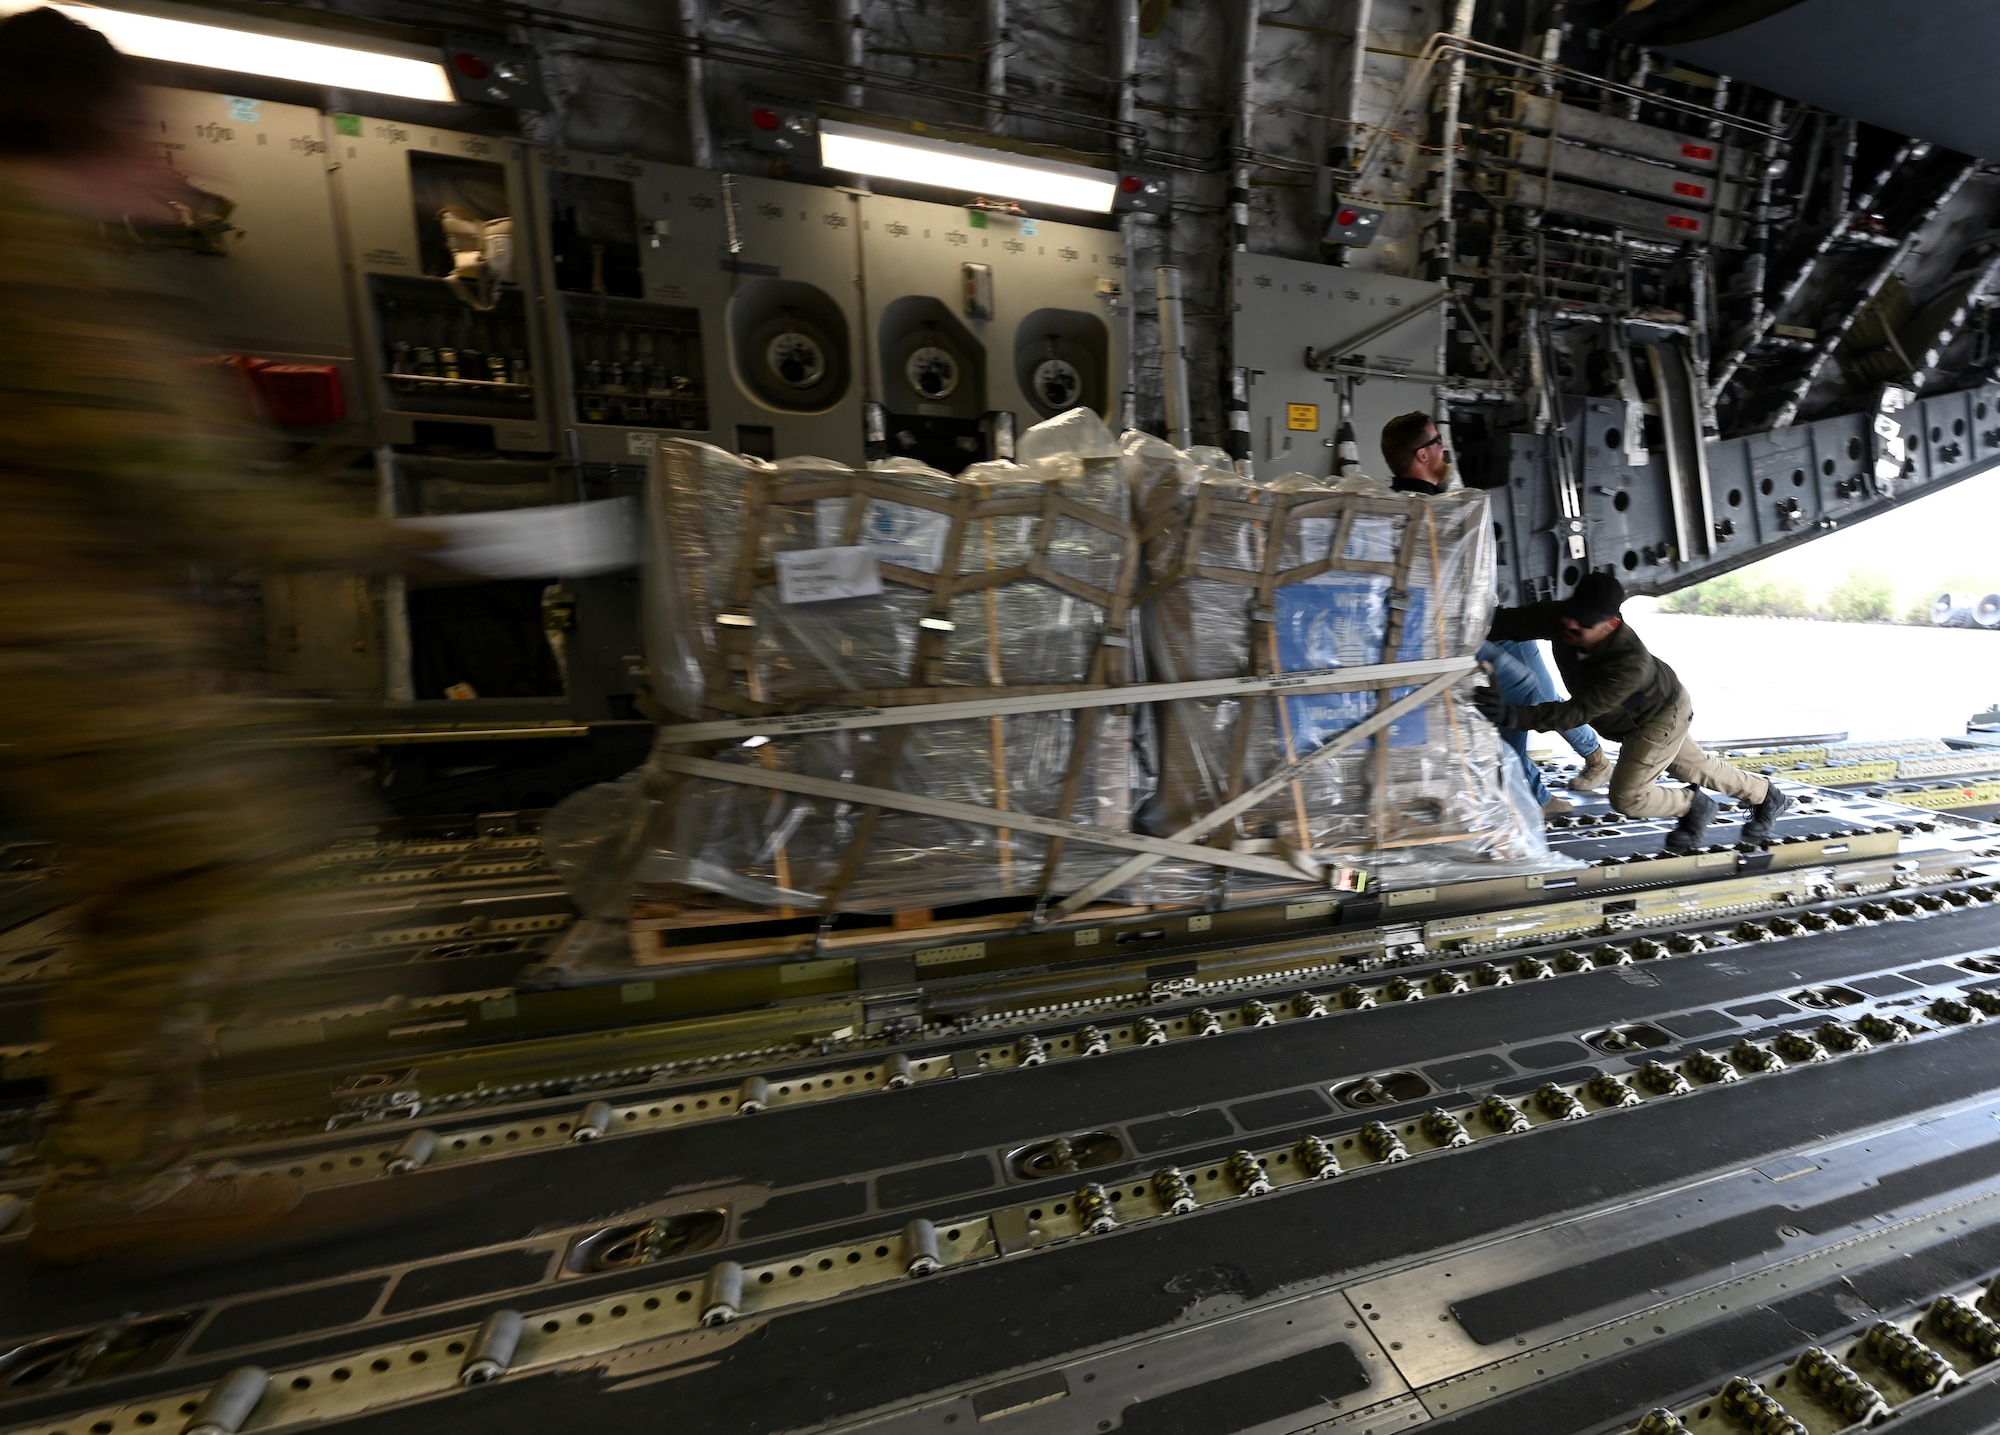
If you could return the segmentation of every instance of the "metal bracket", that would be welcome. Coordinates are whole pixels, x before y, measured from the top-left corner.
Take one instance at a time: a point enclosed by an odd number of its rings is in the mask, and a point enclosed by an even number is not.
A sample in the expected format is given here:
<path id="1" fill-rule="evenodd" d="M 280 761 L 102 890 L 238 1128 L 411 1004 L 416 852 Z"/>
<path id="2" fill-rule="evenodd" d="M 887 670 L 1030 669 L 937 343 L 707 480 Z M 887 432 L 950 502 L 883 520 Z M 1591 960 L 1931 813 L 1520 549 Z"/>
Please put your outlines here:
<path id="1" fill-rule="evenodd" d="M 335 1114 L 328 1118 L 326 1130 L 335 1130 L 354 1124 L 370 1124 L 392 1119 L 409 1120 L 418 1115 L 422 1107 L 418 1069 L 412 1068 L 398 1075 L 384 1072 L 361 1073 L 338 1080 L 333 1084 L 331 1095 L 341 1105 Z"/>
<path id="2" fill-rule="evenodd" d="M 862 1001 L 864 1032 L 872 1036 L 885 1036 L 893 1041 L 920 1034 L 923 1025 L 924 993 L 920 986 L 864 995 Z"/>

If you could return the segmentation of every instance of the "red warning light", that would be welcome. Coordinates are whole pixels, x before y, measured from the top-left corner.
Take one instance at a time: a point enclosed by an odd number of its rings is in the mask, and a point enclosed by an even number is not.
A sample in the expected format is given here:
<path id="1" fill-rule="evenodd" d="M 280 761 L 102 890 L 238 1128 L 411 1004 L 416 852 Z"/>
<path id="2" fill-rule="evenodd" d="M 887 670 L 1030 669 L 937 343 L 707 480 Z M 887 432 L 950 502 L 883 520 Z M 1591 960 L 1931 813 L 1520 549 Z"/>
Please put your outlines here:
<path id="1" fill-rule="evenodd" d="M 1131 194 L 1139 192 L 1144 182 L 1136 175 L 1124 175 L 1119 181 L 1119 187 L 1125 194 Z"/>
<path id="2" fill-rule="evenodd" d="M 767 107 L 754 108 L 751 114 L 751 122 L 758 128 L 765 131 L 775 131 L 781 126 L 782 119 L 779 113 Z"/>
<path id="3" fill-rule="evenodd" d="M 489 67 L 485 61 L 477 55 L 467 52 L 458 52 L 453 55 L 452 62 L 455 69 L 469 79 L 476 80 L 485 79 L 489 73 Z"/>
<path id="4" fill-rule="evenodd" d="M 1359 217 L 1357 211 L 1351 208 L 1343 208 L 1335 215 L 1335 224 L 1343 228 L 1349 227 L 1355 224 Z"/>

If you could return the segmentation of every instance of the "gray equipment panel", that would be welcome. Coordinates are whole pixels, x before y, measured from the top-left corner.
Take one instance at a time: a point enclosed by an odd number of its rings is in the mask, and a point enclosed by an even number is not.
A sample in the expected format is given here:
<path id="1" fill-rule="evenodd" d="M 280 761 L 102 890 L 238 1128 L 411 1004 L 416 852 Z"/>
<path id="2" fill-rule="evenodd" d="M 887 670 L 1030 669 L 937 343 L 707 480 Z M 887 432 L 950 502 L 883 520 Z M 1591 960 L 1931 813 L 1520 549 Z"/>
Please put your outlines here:
<path id="1" fill-rule="evenodd" d="M 862 203 L 861 249 L 867 309 L 871 393 L 891 415 L 887 454 L 915 451 L 903 438 L 915 425 L 897 425 L 896 416 L 970 426 L 987 414 L 1011 414 L 1016 432 L 1078 405 L 1091 407 L 1115 426 L 1125 386 L 1127 334 L 1125 245 L 1117 231 L 871 194 Z"/>
<path id="2" fill-rule="evenodd" d="M 1249 400 L 1252 455 L 1261 475 L 1296 471 L 1323 477 L 1335 471 L 1335 447 L 1343 389 L 1348 397 L 1363 472 L 1387 478 L 1378 442 L 1382 427 L 1392 416 L 1418 409 L 1437 411 L 1435 389 L 1427 375 L 1436 371 L 1443 309 L 1437 304 L 1368 340 L 1355 372 L 1330 375 L 1313 371 L 1305 362 L 1306 349 L 1347 358 L 1349 343 L 1438 295 L 1438 285 L 1424 281 L 1261 255 L 1237 254 L 1232 343 L 1237 362 L 1250 370 Z M 1315 409 L 1310 415 L 1292 410 L 1301 405 Z"/>
<path id="3" fill-rule="evenodd" d="M 419 421 L 487 425 L 501 449 L 544 451 L 553 449 L 545 381 L 547 370 L 542 311 L 531 295 L 540 227 L 530 222 L 522 145 L 504 139 L 356 116 L 332 115 L 328 130 L 365 339 L 361 355 L 376 397 L 378 441 L 411 443 Z M 513 217 L 513 284 L 503 285 L 494 311 L 483 314 L 451 293 L 442 282 L 451 262 L 435 212 L 444 203 L 456 203 L 484 220 Z M 489 382 L 487 373 L 423 374 L 425 381 L 393 371 L 436 366 L 443 349 L 499 356 L 507 362 L 507 382 Z"/>
<path id="4" fill-rule="evenodd" d="M 855 464 L 869 456 L 863 403 L 876 399 L 889 413 L 937 422 L 943 447 L 926 455 L 959 466 L 990 452 L 990 413 L 1011 413 L 1018 429 L 1083 402 L 1114 421 L 1126 374 L 1125 246 L 1116 232 L 767 179 L 736 177 L 572 151 L 547 150 L 535 165 L 536 213 L 552 218 L 541 282 L 565 318 L 553 340 L 560 423 L 583 462 L 629 462 L 649 455 L 660 433 L 687 433 L 733 451 L 779 457 L 813 454 Z M 638 332 L 658 354 L 668 327 L 699 340 L 699 375 L 688 361 L 689 398 L 666 403 L 656 382 L 642 398 L 627 372 Z"/>
<path id="5" fill-rule="evenodd" d="M 158 260 L 174 269 L 211 325 L 210 337 L 230 353 L 276 361 L 338 366 L 349 416 L 345 423 L 293 432 L 316 440 L 337 439 L 362 430 L 369 398 L 356 364 L 353 326 L 342 275 L 340 247 L 321 112 L 296 106 L 180 89 L 148 88 L 142 93 L 150 143 L 172 168 L 196 185 L 234 203 L 229 222 L 237 228 L 221 257 L 174 249 L 159 251 Z"/>
<path id="6" fill-rule="evenodd" d="M 862 461 L 861 383 L 854 354 L 860 315 L 855 300 L 855 198 L 828 189 L 775 180 L 721 176 L 693 169 L 562 150 L 542 150 L 534 167 L 537 223 L 557 223 L 542 259 L 548 302 L 564 316 L 552 338 L 557 421 L 583 462 L 643 462 L 662 432 L 686 434 L 728 449 Z M 678 375 L 700 389 L 700 398 L 663 407 L 652 394 L 642 407 L 623 389 L 598 401 L 615 346 L 632 332 L 650 331 L 660 349 L 674 326 L 699 358 L 699 374 Z M 770 374 L 768 386 L 756 384 L 775 345 L 804 387 Z M 634 247 L 628 274 L 610 257 L 627 242 Z"/>

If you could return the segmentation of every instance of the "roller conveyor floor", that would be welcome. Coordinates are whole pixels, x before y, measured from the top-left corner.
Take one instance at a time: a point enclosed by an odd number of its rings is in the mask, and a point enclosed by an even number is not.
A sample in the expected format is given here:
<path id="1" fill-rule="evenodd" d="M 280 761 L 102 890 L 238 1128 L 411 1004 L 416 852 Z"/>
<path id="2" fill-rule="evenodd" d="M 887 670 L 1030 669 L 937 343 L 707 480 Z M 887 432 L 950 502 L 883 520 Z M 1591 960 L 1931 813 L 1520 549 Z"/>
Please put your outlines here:
<path id="1" fill-rule="evenodd" d="M 325 1093 L 355 1062 L 217 1063 L 215 1090 L 288 1078 L 306 1116 L 218 1134 L 216 1157 L 300 1173 L 307 1232 L 168 1267 L 31 1271 L 18 1230 L 0 1236 L 0 1428 L 99 1435 L 186 1425 L 248 1365 L 269 1376 L 242 1428 L 604 1428 L 1103 1431 L 1466 1430 L 1608 1432 L 1848 1429 L 1893 1408 L 1907 1429 L 1982 1430 L 2000 1423 L 2000 1330 L 1981 1301 L 2000 1260 L 2000 974 L 2000 831 L 1856 796 L 1829 792 L 1785 823 L 1770 855 L 1716 847 L 1705 867 L 1625 860 L 1658 847 L 1658 825 L 1591 820 L 1554 835 L 1587 863 L 1578 881 L 1485 909 L 1443 893 L 1304 932 L 1172 945 L 1169 961 L 1035 962 L 929 985 L 918 1025 L 796 1039 L 828 1001 L 621 1026 L 588 1011 L 483 1045 L 445 1030 L 410 1046 L 412 1101 L 349 1104 L 326 1129 Z M 560 937 L 560 920 L 509 950 L 432 956 L 433 992 L 492 1003 L 502 963 L 528 963 Z M 431 1100 L 455 1062 L 544 1072 L 476 1100 Z M 743 1047 L 645 1064 L 667 1028 L 726 1025 Z M 348 968 L 384 985 L 401 958 L 385 945 Z M 540 994 L 581 1004 L 597 989 Z"/>

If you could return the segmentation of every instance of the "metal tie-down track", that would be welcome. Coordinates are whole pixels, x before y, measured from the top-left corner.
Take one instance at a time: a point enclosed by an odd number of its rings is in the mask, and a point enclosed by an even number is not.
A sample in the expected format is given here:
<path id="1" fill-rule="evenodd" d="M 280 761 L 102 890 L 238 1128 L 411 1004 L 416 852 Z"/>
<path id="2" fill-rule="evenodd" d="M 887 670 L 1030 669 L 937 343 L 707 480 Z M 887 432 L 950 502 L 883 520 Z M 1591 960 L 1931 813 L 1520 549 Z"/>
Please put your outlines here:
<path id="1" fill-rule="evenodd" d="M 440 1034 L 334 1130 L 311 1136 L 295 1117 L 215 1154 L 299 1172 L 313 1188 L 305 1210 L 343 1213 L 342 1238 L 168 1270 L 27 1271 L 16 1226 L 0 1238 L 0 1429 L 125 1433 L 246 1412 L 239 1427 L 638 1424 L 669 1402 L 694 1429 L 1308 1429 L 1674 1429 L 1751 1430 L 1770 1399 L 1814 1431 L 1839 1429 L 1827 1400 L 1913 1422 L 1994 1399 L 1980 1299 L 2000 1260 L 2000 1035 L 2000 890 L 1991 829 L 1829 793 L 1765 862 L 1723 847 L 1708 867 L 1605 861 L 1578 883 L 1482 910 L 1438 892 L 1364 922 L 1319 918 L 1178 948 L 1173 976 L 1150 954 L 1088 966 L 1029 960 L 933 982 L 923 1025 L 894 1044 L 858 1031 L 821 1049 L 768 1039 L 733 1059 L 636 1060 L 672 1023 L 551 1027 L 484 1047 Z M 572 1095 L 537 1077 L 512 1095 L 451 1097 L 454 1068 L 533 1068 L 542 1045 L 560 1047 Z M 1621 860 L 1659 835 L 1586 809 L 1563 842 Z"/>

